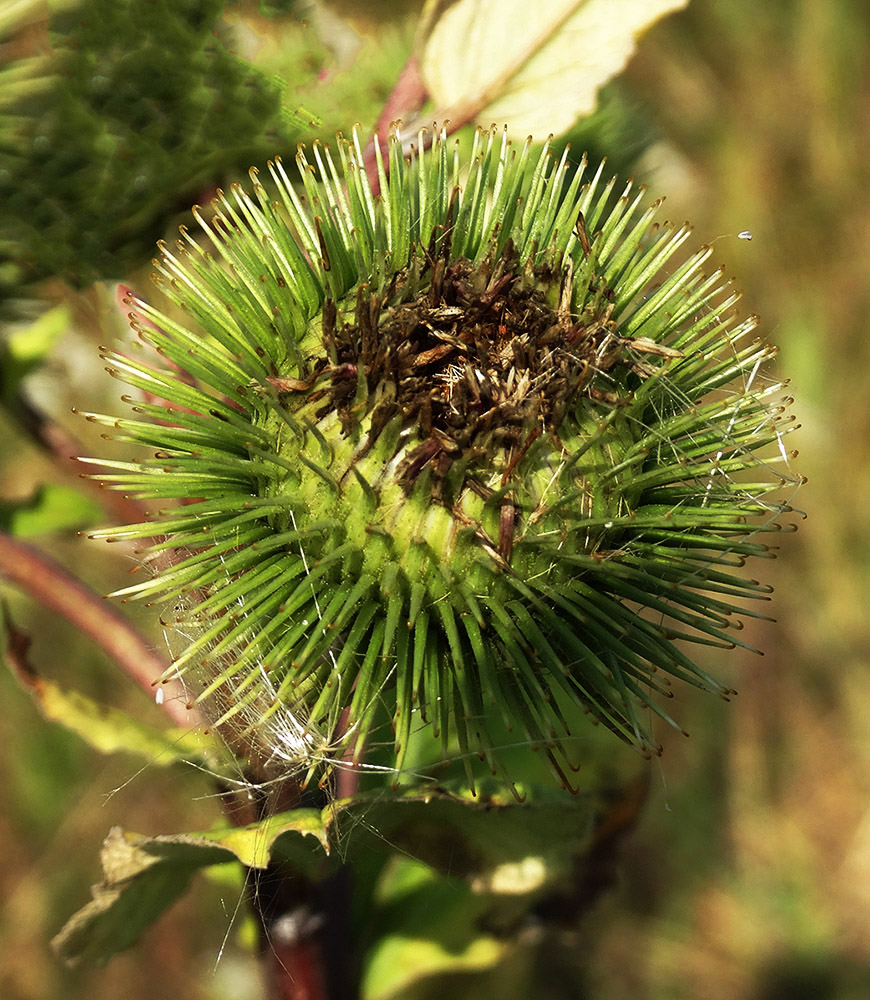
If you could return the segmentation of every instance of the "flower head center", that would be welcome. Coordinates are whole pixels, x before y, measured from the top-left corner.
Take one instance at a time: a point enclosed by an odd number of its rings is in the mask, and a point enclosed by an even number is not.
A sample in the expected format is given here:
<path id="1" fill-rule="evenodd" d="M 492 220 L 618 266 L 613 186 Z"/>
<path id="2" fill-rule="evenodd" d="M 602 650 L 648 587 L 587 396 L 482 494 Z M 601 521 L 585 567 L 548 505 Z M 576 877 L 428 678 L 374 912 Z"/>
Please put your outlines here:
<path id="1" fill-rule="evenodd" d="M 447 473 L 462 460 L 466 485 L 483 469 L 490 482 L 494 465 L 502 471 L 502 486 L 506 485 L 532 441 L 542 433 L 557 434 L 567 409 L 580 397 L 593 392 L 593 377 L 612 368 L 622 356 L 605 296 L 598 314 L 576 319 L 571 310 L 572 268 L 520 264 L 510 245 L 495 264 L 490 257 L 477 268 L 466 259 L 434 261 L 430 283 L 409 296 L 418 276 L 403 273 L 384 297 L 360 289 L 352 322 L 342 322 L 333 310 L 324 310 L 323 337 L 332 364 L 324 370 L 330 388 L 316 387 L 326 399 L 317 416 L 336 410 L 347 434 L 357 430 L 365 416 L 368 421 L 367 449 L 372 447 L 388 424 L 399 416 L 403 429 L 403 456 L 397 479 L 410 492 L 424 469 L 431 474 L 434 494 L 440 495 Z"/>

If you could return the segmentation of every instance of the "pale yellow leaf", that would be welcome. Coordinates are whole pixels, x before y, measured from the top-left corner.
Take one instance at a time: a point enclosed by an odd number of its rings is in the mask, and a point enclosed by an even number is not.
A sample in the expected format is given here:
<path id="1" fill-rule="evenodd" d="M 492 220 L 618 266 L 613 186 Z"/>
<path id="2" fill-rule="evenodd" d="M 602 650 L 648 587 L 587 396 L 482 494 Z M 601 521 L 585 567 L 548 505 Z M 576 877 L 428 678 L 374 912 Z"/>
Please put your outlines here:
<path id="1" fill-rule="evenodd" d="M 635 49 L 638 37 L 659 18 L 686 5 L 686 0 L 520 0 L 459 0 L 451 4 L 431 3 L 421 50 L 421 71 L 428 90 L 436 105 L 435 119 L 475 120 L 484 125 L 506 123 L 514 135 L 532 134 L 540 138 L 565 132 L 578 120 L 594 110 L 599 88 L 623 69 Z"/>

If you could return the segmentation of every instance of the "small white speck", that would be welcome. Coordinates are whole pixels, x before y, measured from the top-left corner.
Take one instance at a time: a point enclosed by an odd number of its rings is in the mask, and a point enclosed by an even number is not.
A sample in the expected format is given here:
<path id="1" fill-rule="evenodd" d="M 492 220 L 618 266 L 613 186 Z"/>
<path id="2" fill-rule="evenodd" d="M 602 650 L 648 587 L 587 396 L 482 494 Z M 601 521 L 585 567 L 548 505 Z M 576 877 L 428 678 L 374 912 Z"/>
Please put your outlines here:
<path id="1" fill-rule="evenodd" d="M 604 528 L 608 529 L 613 527 L 613 521 L 609 521 L 604 524 Z"/>
<path id="2" fill-rule="evenodd" d="M 751 241 L 753 237 L 752 232 L 748 230 L 744 230 L 738 234 L 738 238 L 742 240 Z"/>
<path id="3" fill-rule="evenodd" d="M 164 690 L 162 686 L 159 686 L 155 692 L 155 701 L 157 705 L 162 705 L 164 702 Z"/>
<path id="4" fill-rule="evenodd" d="M 303 626 L 308 626 L 309 622 L 306 618 L 302 622 Z"/>

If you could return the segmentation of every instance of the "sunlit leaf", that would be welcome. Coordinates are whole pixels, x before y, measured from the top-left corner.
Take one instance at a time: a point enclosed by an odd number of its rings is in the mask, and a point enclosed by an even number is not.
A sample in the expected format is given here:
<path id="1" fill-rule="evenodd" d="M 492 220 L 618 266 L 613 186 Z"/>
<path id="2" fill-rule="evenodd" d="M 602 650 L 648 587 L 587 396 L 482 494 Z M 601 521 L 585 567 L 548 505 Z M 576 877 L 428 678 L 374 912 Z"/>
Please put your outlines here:
<path id="1" fill-rule="evenodd" d="M 87 960 L 101 964 L 135 943 L 141 934 L 173 902 L 183 894 L 192 875 L 201 868 L 237 860 L 251 867 L 266 867 L 273 841 L 282 833 L 293 831 L 301 835 L 318 834 L 319 816 L 315 810 L 299 810 L 293 813 L 277 815 L 255 827 L 203 834 L 185 834 L 161 837 L 148 837 L 114 828 L 105 840 L 101 853 L 102 882 L 92 888 L 92 900 L 72 917 L 52 942 L 58 956 L 71 963 Z"/>
<path id="2" fill-rule="evenodd" d="M 491 797 L 449 794 L 443 791 L 391 793 L 336 801 L 322 810 L 303 808 L 273 815 L 245 827 L 179 835 L 150 837 L 114 828 L 107 837 L 101 855 L 103 881 L 92 889 L 93 899 L 69 920 L 53 943 L 58 954 L 67 961 L 104 961 L 136 942 L 142 931 L 185 891 L 191 875 L 202 868 L 234 861 L 262 871 L 275 859 L 290 864 L 302 875 L 317 880 L 330 874 L 338 863 L 371 856 L 372 850 L 404 859 L 418 857 L 429 870 L 454 880 L 440 907 L 430 911 L 428 926 L 423 911 L 407 927 L 407 936 L 424 938 L 427 959 L 415 975 L 434 974 L 445 967 L 478 968 L 493 963 L 501 953 L 495 940 L 457 933 L 457 884 L 476 912 L 520 913 L 549 893 L 569 891 L 587 853 L 632 824 L 643 799 L 644 788 L 635 782 L 615 796 L 593 794 L 572 798 L 541 793 L 536 801 L 520 805 L 497 793 Z M 386 978 L 383 966 L 401 945 L 388 918 L 384 927 L 384 952 L 376 955 L 377 996 L 387 996 L 408 971 L 397 970 Z M 386 910 L 413 889 L 389 874 L 378 896 Z"/>
<path id="3" fill-rule="evenodd" d="M 490 901 L 474 894 L 470 888 L 454 880 L 440 878 L 431 870 L 406 858 L 397 858 L 393 882 L 401 894 L 401 903 L 388 912 L 388 921 L 377 941 L 367 954 L 362 983 L 362 995 L 368 1000 L 383 1000 L 408 994 L 404 992 L 422 980 L 440 975 L 485 971 L 504 959 L 514 944 L 509 937 L 498 937 L 480 930 Z"/>
<path id="4" fill-rule="evenodd" d="M 551 0 L 532 9 L 526 0 L 460 0 L 454 3 L 430 2 L 422 47 L 421 71 L 436 108 L 433 118 L 476 119 L 480 124 L 507 123 L 514 134 L 559 135 L 595 109 L 597 93 L 601 86 L 622 70 L 635 49 L 638 36 L 662 16 L 686 6 L 688 0 Z"/>

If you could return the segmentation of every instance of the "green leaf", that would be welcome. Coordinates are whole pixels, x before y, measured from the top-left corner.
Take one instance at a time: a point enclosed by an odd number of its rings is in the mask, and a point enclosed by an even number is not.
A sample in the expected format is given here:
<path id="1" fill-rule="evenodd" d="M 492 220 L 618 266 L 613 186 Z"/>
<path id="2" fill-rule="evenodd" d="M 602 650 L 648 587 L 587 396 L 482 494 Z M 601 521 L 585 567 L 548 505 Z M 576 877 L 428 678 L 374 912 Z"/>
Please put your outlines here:
<path id="1" fill-rule="evenodd" d="M 634 821 L 644 794 L 644 783 L 633 782 L 619 795 L 564 796 L 540 793 L 534 802 L 520 805 L 497 794 L 475 798 L 436 790 L 426 793 L 394 793 L 340 800 L 321 810 L 303 808 L 275 815 L 245 827 L 199 833 L 150 837 L 114 828 L 109 834 L 100 853 L 104 879 L 92 891 L 93 899 L 69 920 L 53 943 L 58 955 L 69 962 L 88 960 L 102 963 L 136 942 L 141 932 L 184 892 L 192 874 L 202 868 L 234 861 L 261 871 L 278 859 L 315 881 L 330 874 L 340 860 L 353 863 L 370 857 L 373 849 L 403 858 L 418 858 L 434 872 L 450 876 L 449 892 L 432 895 L 428 886 L 411 909 L 407 926 L 402 905 L 402 929 L 386 916 L 377 926 L 387 928 L 383 938 L 384 954 L 377 954 L 367 975 L 378 984 L 376 996 L 388 996 L 399 980 L 412 974 L 405 962 L 389 978 L 384 970 L 401 944 L 396 938 L 418 935 L 424 941 L 427 960 L 417 971 L 435 972 L 446 967 L 479 968 L 498 960 L 502 945 L 486 936 L 474 938 L 470 915 L 489 913 L 489 925 L 514 918 L 549 893 L 571 885 L 581 859 L 605 837 Z M 387 913 L 399 899 L 421 888 L 397 878 L 393 868 L 379 891 L 379 904 Z M 427 923 L 425 913 L 429 906 L 432 919 Z"/>
<path id="2" fill-rule="evenodd" d="M 421 979 L 489 969 L 504 962 L 517 946 L 517 934 L 529 912 L 554 899 L 582 908 L 590 903 L 589 886 L 608 874 L 610 847 L 635 820 L 645 795 L 646 779 L 597 778 L 597 791 L 569 799 L 559 793 L 538 793 L 524 805 L 494 796 L 475 799 L 438 793 L 427 802 L 387 801 L 365 813 L 366 828 L 375 831 L 396 853 L 381 875 L 377 891 L 377 911 L 371 919 L 379 934 L 368 950 L 361 994 L 368 1000 L 382 1000 L 401 995 Z M 348 852 L 352 860 L 359 847 L 352 844 Z"/>
<path id="3" fill-rule="evenodd" d="M 471 118 L 483 125 L 506 122 L 514 134 L 558 135 L 570 129 L 578 119 L 595 111 L 598 90 L 625 67 L 636 46 L 637 37 L 661 17 L 686 6 L 688 0 L 552 0 L 536 9 L 530 20 L 528 0 L 462 0 L 449 4 L 436 0 L 428 4 L 428 20 L 421 48 L 421 72 L 436 106 L 434 120 Z"/>
<path id="4" fill-rule="evenodd" d="M 391 910 L 383 933 L 368 954 L 363 974 L 361 994 L 368 1000 L 385 1000 L 398 996 L 421 980 L 440 975 L 484 971 L 503 961 L 514 945 L 512 939 L 482 932 L 480 927 L 489 905 L 488 900 L 475 895 L 469 887 L 451 879 L 440 878 L 431 870 L 408 858 L 397 858 L 392 880 L 392 894 L 401 893 L 402 898 Z"/>
<path id="5" fill-rule="evenodd" d="M 17 269 L 5 278 L 10 291 L 0 286 L 0 296 L 20 297 L 23 287 L 48 276 L 59 276 L 78 288 L 101 278 L 117 278 L 148 260 L 151 246 L 182 198 L 234 177 L 251 162 L 295 144 L 304 125 L 281 101 L 289 85 L 279 78 L 260 73 L 223 43 L 227 33 L 221 18 L 225 0 L 198 0 L 194 3 L 93 0 L 71 4 L 65 1 L 52 7 L 44 48 L 51 40 L 51 55 L 33 61 L 25 76 L 41 82 L 38 88 L 18 86 L 0 123 L 0 199 L 4 214 L 3 240 Z"/>
<path id="6" fill-rule="evenodd" d="M 21 538 L 50 533 L 82 530 L 94 526 L 105 518 L 99 506 L 75 488 L 57 484 L 41 484 L 28 499 L 16 501 L 0 501 L 0 529 L 14 537 Z"/>
<path id="7" fill-rule="evenodd" d="M 396 83 L 397 75 L 411 53 L 414 37 L 414 19 L 401 14 L 409 5 L 375 5 L 365 2 L 356 5 L 362 18 L 372 15 L 377 21 L 377 29 L 358 31 L 346 18 L 350 11 L 340 12 L 334 4 L 329 10 L 328 28 L 316 18 L 301 20 L 296 16 L 279 16 L 263 32 L 263 3 L 256 12 L 251 5 L 234 3 L 225 5 L 222 19 L 234 29 L 234 49 L 241 58 L 249 61 L 264 77 L 282 79 L 288 82 L 284 95 L 285 107 L 298 110 L 309 141 L 317 137 L 327 142 L 355 121 L 375 123 Z"/>
<path id="8" fill-rule="evenodd" d="M 175 843 L 167 843 L 159 847 L 148 839 L 126 833 L 116 826 L 105 840 L 101 854 L 103 881 L 92 889 L 93 900 L 70 919 L 51 944 L 59 957 L 72 964 L 84 959 L 103 964 L 116 954 L 134 944 L 144 929 L 184 892 L 192 873 L 205 864 L 221 863 L 229 859 L 227 852 L 208 843 L 189 838 L 175 838 Z"/>
<path id="9" fill-rule="evenodd" d="M 23 379 L 47 358 L 62 334 L 72 321 L 69 306 L 61 304 L 45 312 L 33 323 L 26 327 L 14 331 L 6 340 L 0 353 L 1 364 L 0 369 L 0 397 L 5 401 L 11 400 Z"/>
<path id="10" fill-rule="evenodd" d="M 444 791 L 411 792 L 339 801 L 333 808 L 331 839 L 338 844 L 346 843 L 342 853 L 350 860 L 377 846 L 376 841 L 389 846 L 390 850 L 418 859 L 443 874 L 467 880 L 477 891 L 519 895 L 542 892 L 568 879 L 574 858 L 586 849 L 602 804 L 592 795 L 565 796 L 561 790 L 537 790 L 530 802 L 517 803 L 496 783 L 497 792 L 475 796 Z"/>

